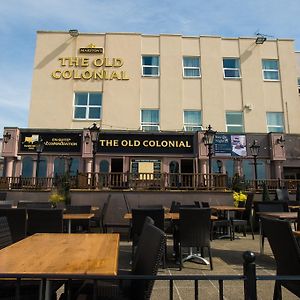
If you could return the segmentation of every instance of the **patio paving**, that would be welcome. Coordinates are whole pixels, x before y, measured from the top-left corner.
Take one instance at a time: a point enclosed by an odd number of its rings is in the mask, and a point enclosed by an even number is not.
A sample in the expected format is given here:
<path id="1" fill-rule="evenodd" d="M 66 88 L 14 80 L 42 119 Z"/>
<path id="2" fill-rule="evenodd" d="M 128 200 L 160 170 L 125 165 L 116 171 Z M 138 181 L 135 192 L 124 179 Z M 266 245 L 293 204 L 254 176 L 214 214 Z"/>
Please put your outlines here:
<path id="1" fill-rule="evenodd" d="M 212 272 L 208 266 L 191 262 L 185 262 L 181 272 L 172 257 L 172 240 L 168 238 L 168 254 L 167 269 L 159 269 L 159 274 L 166 275 L 183 275 L 187 274 L 208 275 L 238 275 L 243 274 L 243 261 L 242 256 L 243 252 L 249 250 L 255 253 L 256 257 L 257 275 L 275 275 L 276 270 L 275 261 L 267 241 L 265 241 L 265 250 L 263 255 L 259 255 L 259 235 L 256 236 L 254 241 L 249 233 L 245 238 L 239 234 L 240 238 L 233 241 L 226 239 L 213 240 L 211 243 L 214 269 Z M 183 300 L 194 299 L 194 282 L 188 281 L 174 281 L 174 300 Z M 243 281 L 224 281 L 224 299 L 233 300 L 244 299 L 243 285 Z M 199 284 L 199 299 L 219 299 L 218 288 L 218 281 L 201 281 Z M 258 299 L 268 300 L 273 298 L 273 294 L 274 282 L 266 281 L 257 281 L 257 287 Z M 119 262 L 120 268 L 130 269 L 131 244 L 126 241 L 121 241 Z M 168 299 L 169 291 L 169 281 L 156 281 L 153 291 L 151 299 L 156 300 Z M 283 288 L 283 299 L 291 300 L 299 298 Z"/>

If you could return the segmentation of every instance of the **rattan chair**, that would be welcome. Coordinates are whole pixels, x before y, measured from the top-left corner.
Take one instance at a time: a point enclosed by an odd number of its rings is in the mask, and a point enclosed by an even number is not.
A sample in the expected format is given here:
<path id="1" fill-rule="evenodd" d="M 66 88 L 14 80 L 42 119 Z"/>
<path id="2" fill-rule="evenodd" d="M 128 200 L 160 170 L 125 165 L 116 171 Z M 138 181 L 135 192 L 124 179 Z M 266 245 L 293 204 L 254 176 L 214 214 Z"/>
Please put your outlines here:
<path id="1" fill-rule="evenodd" d="M 262 217 L 261 220 L 264 233 L 268 240 L 274 256 L 276 263 L 276 274 L 280 276 L 284 276 L 295 275 L 300 276 L 300 251 L 299 246 L 296 240 L 292 231 L 291 226 L 289 222 L 285 220 L 281 220 L 273 218 L 266 218 Z M 281 286 L 283 286 L 291 292 L 300 298 L 300 281 L 277 280 L 275 284 L 274 291 L 273 299 L 279 300 L 283 299 L 282 298 Z"/>
<path id="2" fill-rule="evenodd" d="M 6 217 L 5 216 L 1 216 L 3 217 L 0 217 L 0 249 L 1 249 L 10 245 L 13 243 L 11 234 L 8 222 Z"/>
<path id="3" fill-rule="evenodd" d="M 180 214 L 179 221 L 179 247 L 180 269 L 181 271 L 183 264 L 183 262 L 188 260 L 195 259 L 210 265 L 210 269 L 213 269 L 212 257 L 211 252 L 210 241 L 211 219 L 210 221 L 211 213 L 211 208 L 180 208 L 179 213 Z M 207 248 L 209 257 L 209 262 L 205 260 L 203 256 L 204 248 Z M 189 252 L 187 256 L 183 259 L 183 248 L 188 248 Z M 196 248 L 197 250 L 201 249 L 201 254 L 197 252 L 193 252 L 193 248 Z"/>
<path id="4" fill-rule="evenodd" d="M 0 216 L 5 216 L 9 225 L 11 233 L 13 243 L 18 242 L 18 241 L 23 239 L 26 237 L 26 233 L 27 217 L 26 209 L 20 208 L 0 208 Z"/>
<path id="5" fill-rule="evenodd" d="M 27 234 L 30 235 L 37 233 L 62 233 L 63 231 L 63 210 L 57 209 L 28 209 L 27 212 L 28 217 L 27 222 Z"/>

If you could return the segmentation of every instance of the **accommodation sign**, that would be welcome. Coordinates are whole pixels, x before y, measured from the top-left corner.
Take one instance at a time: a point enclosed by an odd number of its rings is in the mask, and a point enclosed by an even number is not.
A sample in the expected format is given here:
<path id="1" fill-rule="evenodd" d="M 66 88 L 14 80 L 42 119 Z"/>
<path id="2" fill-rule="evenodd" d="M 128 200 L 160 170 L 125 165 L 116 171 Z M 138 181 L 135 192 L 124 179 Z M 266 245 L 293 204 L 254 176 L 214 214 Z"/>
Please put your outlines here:
<path id="1" fill-rule="evenodd" d="M 214 150 L 215 156 L 243 156 L 243 157 L 247 156 L 246 145 L 246 136 L 244 135 L 239 135 L 221 134 L 217 134 L 215 135 L 214 144 Z"/>
<path id="2" fill-rule="evenodd" d="M 98 145 L 97 150 L 98 153 L 117 153 L 124 154 L 122 153 L 141 154 L 194 154 L 195 148 L 195 134 L 187 134 L 177 135 L 173 134 L 167 135 L 161 134 L 143 134 L 101 133 L 99 137 Z"/>
<path id="3" fill-rule="evenodd" d="M 22 152 L 36 152 L 36 143 L 40 140 L 42 140 L 44 145 L 43 152 L 48 152 L 76 153 L 81 153 L 81 149 L 82 133 L 64 133 L 34 132 L 36 133 L 30 132 L 21 132 L 20 136 L 20 140 L 19 151 Z"/>

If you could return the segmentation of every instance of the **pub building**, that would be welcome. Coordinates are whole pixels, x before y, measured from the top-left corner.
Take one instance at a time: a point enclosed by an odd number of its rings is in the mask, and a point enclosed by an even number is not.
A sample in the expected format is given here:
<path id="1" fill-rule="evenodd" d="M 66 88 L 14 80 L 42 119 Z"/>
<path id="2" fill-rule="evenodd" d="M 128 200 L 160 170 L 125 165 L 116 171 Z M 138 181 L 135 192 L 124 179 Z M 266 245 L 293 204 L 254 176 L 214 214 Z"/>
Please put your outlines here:
<path id="1" fill-rule="evenodd" d="M 254 166 L 251 146 L 255 141 L 259 146 L 259 152 L 256 158 L 257 179 L 300 179 L 300 124 L 298 120 L 300 113 L 299 97 L 300 67 L 300 53 L 294 51 L 294 41 L 290 39 L 267 39 L 261 44 L 253 37 L 228 38 L 215 36 L 185 36 L 172 34 L 146 35 L 135 33 L 84 33 L 73 31 L 37 31 L 28 128 L 4 128 L 2 155 L 4 159 L 4 174 L 8 177 L 43 177 L 52 178 L 68 170 L 73 175 L 81 175 L 91 179 L 91 174 L 123 174 L 122 181 L 128 189 L 131 178 L 153 181 L 162 174 L 167 174 L 162 185 L 176 187 L 185 186 L 183 176 L 170 176 L 176 174 L 209 174 L 208 148 L 204 143 L 204 133 L 210 124 L 216 132 L 212 149 L 211 172 L 231 178 L 236 173 L 250 180 L 254 179 Z M 96 140 L 92 135 L 93 123 L 97 130 Z M 42 141 L 41 147 L 36 146 Z"/>

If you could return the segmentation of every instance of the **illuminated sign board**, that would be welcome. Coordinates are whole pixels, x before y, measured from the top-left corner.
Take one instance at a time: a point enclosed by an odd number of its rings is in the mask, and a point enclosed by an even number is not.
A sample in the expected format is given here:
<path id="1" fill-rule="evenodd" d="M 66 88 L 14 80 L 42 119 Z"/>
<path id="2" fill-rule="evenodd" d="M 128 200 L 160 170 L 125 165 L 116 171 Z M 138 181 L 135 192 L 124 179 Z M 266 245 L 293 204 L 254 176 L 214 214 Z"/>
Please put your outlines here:
<path id="1" fill-rule="evenodd" d="M 217 134 L 215 135 L 214 144 L 214 150 L 215 156 L 243 156 L 243 157 L 247 156 L 246 145 L 246 135 L 241 135 L 221 134 Z"/>
<path id="2" fill-rule="evenodd" d="M 97 153 L 119 153 L 142 154 L 195 154 L 195 142 L 196 144 L 195 134 L 152 134 L 120 133 L 100 133 L 97 148 Z"/>
<path id="3" fill-rule="evenodd" d="M 72 153 L 81 153 L 82 133 L 69 133 L 35 132 L 21 132 L 20 136 L 20 140 L 19 151 L 22 152 L 36 152 L 36 147 L 35 145 L 38 140 L 43 140 L 44 146 L 43 152 L 55 152 L 61 153 L 59 152 Z"/>

